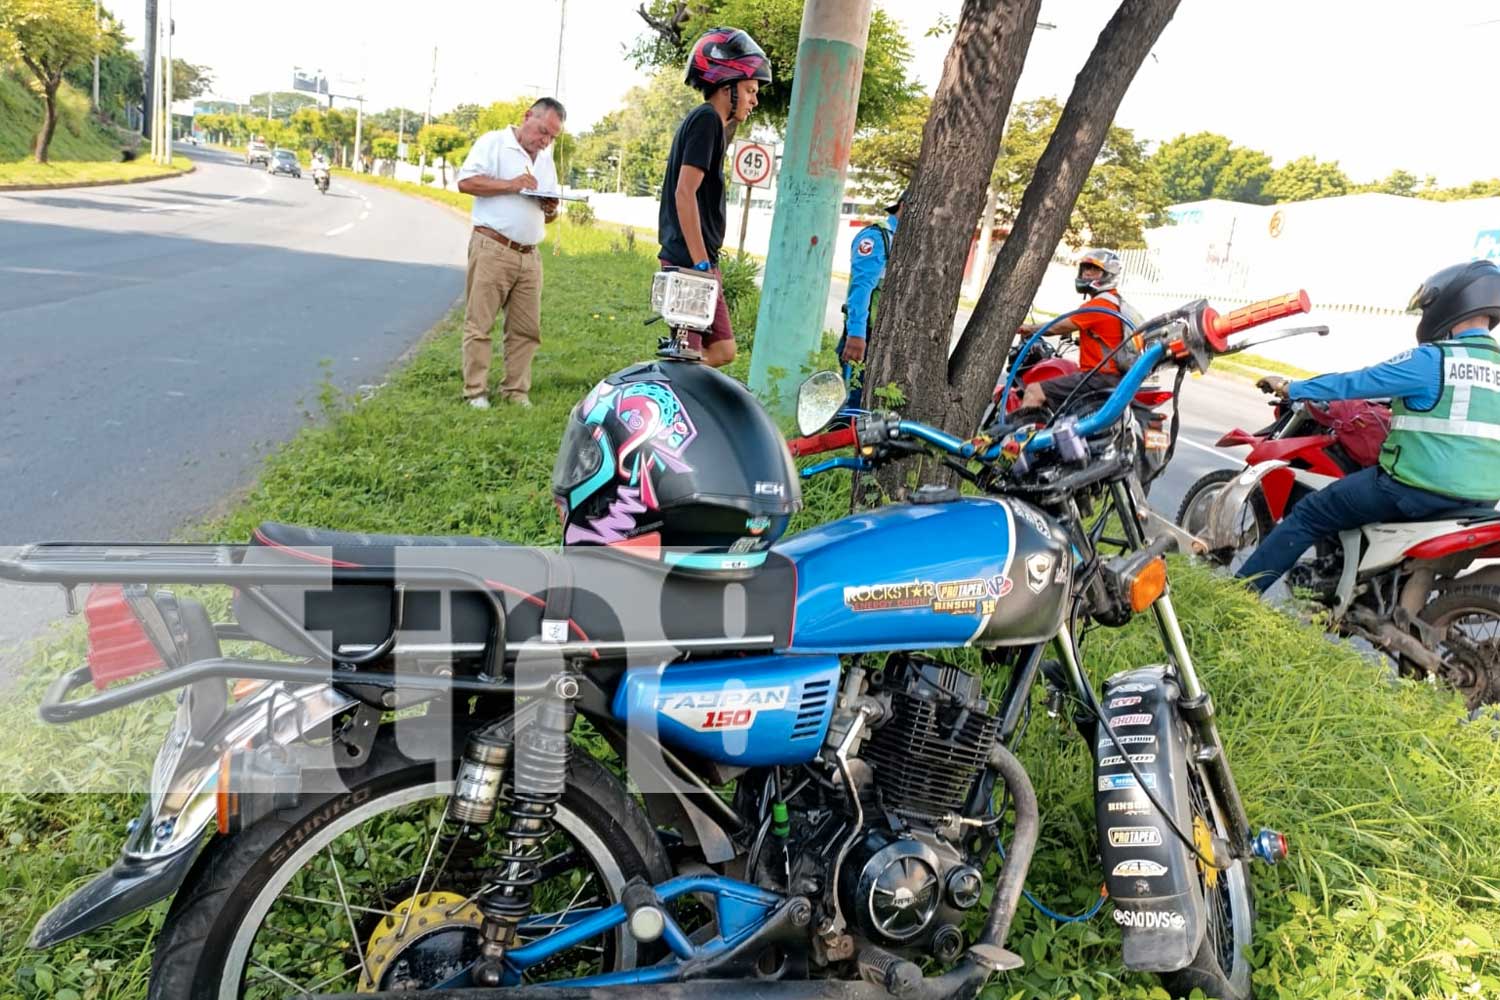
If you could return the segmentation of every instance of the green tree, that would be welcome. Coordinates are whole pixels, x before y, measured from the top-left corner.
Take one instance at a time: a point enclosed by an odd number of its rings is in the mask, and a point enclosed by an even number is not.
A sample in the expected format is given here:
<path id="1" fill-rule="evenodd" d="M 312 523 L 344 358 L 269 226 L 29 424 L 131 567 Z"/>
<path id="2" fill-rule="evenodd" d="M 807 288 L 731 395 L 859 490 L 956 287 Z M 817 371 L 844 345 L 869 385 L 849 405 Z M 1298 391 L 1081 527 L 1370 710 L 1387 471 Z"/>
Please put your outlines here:
<path id="1" fill-rule="evenodd" d="M 1232 149 L 1230 158 L 1216 177 L 1210 197 L 1255 204 L 1268 204 L 1271 199 L 1264 194 L 1264 187 L 1274 173 L 1270 156 L 1258 150 L 1237 147 Z"/>
<path id="2" fill-rule="evenodd" d="M 356 129 L 356 112 L 338 109 L 327 109 L 323 114 L 324 138 L 337 150 L 337 158 L 341 165 L 348 166 L 349 161 L 348 146 L 352 143 Z"/>
<path id="3" fill-rule="evenodd" d="M 43 100 L 43 120 L 34 145 L 35 162 L 46 163 L 57 120 L 57 93 L 67 69 L 89 58 L 99 47 L 99 33 L 92 4 L 89 0 L 0 0 L 0 50 L 20 61 L 33 75 L 33 87 Z"/>
<path id="4" fill-rule="evenodd" d="M 897 114 L 884 126 L 859 130 L 851 150 L 850 163 L 855 173 L 855 190 L 878 202 L 890 201 L 904 189 L 913 175 L 920 152 L 923 129 L 931 112 L 931 99 L 925 95 L 919 95 L 909 100 Z"/>
<path id="5" fill-rule="evenodd" d="M 680 70 L 663 69 L 657 72 L 646 85 L 634 87 L 626 93 L 621 107 L 605 116 L 591 130 L 575 137 L 571 156 L 559 161 L 559 177 L 568 176 L 571 183 L 579 183 L 592 172 L 595 187 L 614 191 L 617 176 L 625 192 L 640 195 L 656 193 L 660 187 L 671 142 L 681 121 L 700 100 L 699 96 L 681 84 Z M 622 158 L 617 168 L 614 157 Z"/>
<path id="6" fill-rule="evenodd" d="M 1161 145 L 1152 157 L 1153 166 L 1161 180 L 1164 193 L 1170 203 L 1191 202 L 1211 197 L 1220 174 L 1227 168 L 1233 155 L 1230 140 L 1224 136 L 1206 131 L 1190 135 L 1183 134 Z"/>
<path id="7" fill-rule="evenodd" d="M 276 92 L 263 92 L 251 95 L 249 102 L 254 112 L 262 115 L 266 114 L 269 99 L 271 110 L 270 118 L 287 119 L 297 110 L 303 107 L 315 106 L 320 103 L 318 99 L 309 95 L 297 92 L 274 91 Z"/>
<path id="8" fill-rule="evenodd" d="M 470 134 L 478 134 L 483 130 L 479 129 L 478 124 L 481 114 L 487 109 L 482 105 L 470 103 L 461 104 L 438 118 L 439 122 L 453 125 Z"/>
<path id="9" fill-rule="evenodd" d="M 378 159 L 387 160 L 393 160 L 397 153 L 397 137 L 395 133 L 381 132 L 372 137 L 370 145 L 373 156 Z"/>
<path id="10" fill-rule="evenodd" d="M 1418 196 L 1432 200 L 1445 201 L 1500 197 L 1500 178 L 1492 178 L 1487 180 L 1476 180 L 1467 185 L 1463 185 L 1447 188 L 1436 188 L 1435 184 L 1417 194 Z"/>
<path id="11" fill-rule="evenodd" d="M 143 100 L 143 70 L 141 57 L 128 49 L 129 40 L 122 25 L 108 10 L 101 7 L 99 13 L 99 103 L 96 112 L 125 124 L 128 108 L 139 107 Z M 64 74 L 65 81 L 81 92 L 91 92 L 93 84 L 93 66 L 89 59 L 72 65 Z"/>
<path id="12" fill-rule="evenodd" d="M 311 106 L 301 108 L 292 114 L 287 122 L 297 136 L 299 148 L 314 149 L 328 139 L 324 112 L 320 109 Z"/>
<path id="13" fill-rule="evenodd" d="M 690 6 L 677 0 L 652 0 L 639 8 L 651 32 L 638 40 L 631 54 L 638 66 L 673 70 L 681 86 L 681 72 L 691 46 L 708 28 L 733 24 L 747 29 L 765 51 L 772 65 L 773 85 L 762 91 L 757 117 L 778 128 L 784 125 L 789 107 L 804 0 L 699 0 Z M 912 53 L 903 27 L 878 8 L 873 12 L 866 48 L 857 119 L 859 127 L 875 126 L 892 120 L 919 90 L 906 74 Z"/>
<path id="14" fill-rule="evenodd" d="M 172 63 L 173 69 L 173 101 L 180 101 L 196 98 L 211 90 L 213 83 L 212 71 L 207 65 L 196 65 L 181 59 L 174 59 Z"/>
<path id="15" fill-rule="evenodd" d="M 1311 156 L 1305 156 L 1289 162 L 1276 171 L 1264 185 L 1264 194 L 1274 202 L 1288 202 L 1309 200 L 1340 195 L 1348 193 L 1351 187 L 1349 179 L 1339 167 L 1337 161 L 1322 162 Z"/>
<path id="16" fill-rule="evenodd" d="M 410 109 L 403 109 L 398 107 L 384 110 L 366 115 L 365 120 L 368 127 L 393 133 L 404 131 L 405 136 L 411 137 L 421 128 L 423 116 L 421 112 Z"/>
<path id="17" fill-rule="evenodd" d="M 1144 147 L 1128 129 L 1110 125 L 1099 154 L 1084 183 L 1063 238 L 1076 248 L 1086 241 L 1118 249 L 1144 246 L 1143 227 L 1163 223 L 1162 213 L 1168 201 L 1159 178 L 1145 154 Z M 1007 225 L 1015 221 L 1026 190 L 1036 175 L 1038 164 L 1056 128 L 1063 107 L 1051 97 L 1015 104 L 1007 124 L 991 182 L 999 197 L 998 218 Z"/>
<path id="18" fill-rule="evenodd" d="M 452 125 L 441 123 L 433 123 L 421 129 L 417 140 L 420 146 L 427 151 L 428 156 L 441 161 L 441 169 L 442 185 L 446 187 L 446 170 L 449 155 L 469 143 L 469 138 L 463 131 Z"/>

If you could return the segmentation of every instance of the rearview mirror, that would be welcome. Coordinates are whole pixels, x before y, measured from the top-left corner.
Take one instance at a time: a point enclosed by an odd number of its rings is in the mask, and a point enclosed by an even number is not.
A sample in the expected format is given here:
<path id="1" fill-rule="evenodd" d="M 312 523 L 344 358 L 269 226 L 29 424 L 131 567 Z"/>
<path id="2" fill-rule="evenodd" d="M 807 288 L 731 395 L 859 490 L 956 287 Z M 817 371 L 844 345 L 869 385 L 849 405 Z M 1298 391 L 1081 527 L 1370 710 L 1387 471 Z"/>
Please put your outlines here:
<path id="1" fill-rule="evenodd" d="M 844 405 L 848 393 L 843 378 L 838 372 L 828 370 L 815 373 L 803 382 L 799 388 L 797 404 L 797 420 L 799 432 L 804 435 L 816 433 L 829 423 Z"/>

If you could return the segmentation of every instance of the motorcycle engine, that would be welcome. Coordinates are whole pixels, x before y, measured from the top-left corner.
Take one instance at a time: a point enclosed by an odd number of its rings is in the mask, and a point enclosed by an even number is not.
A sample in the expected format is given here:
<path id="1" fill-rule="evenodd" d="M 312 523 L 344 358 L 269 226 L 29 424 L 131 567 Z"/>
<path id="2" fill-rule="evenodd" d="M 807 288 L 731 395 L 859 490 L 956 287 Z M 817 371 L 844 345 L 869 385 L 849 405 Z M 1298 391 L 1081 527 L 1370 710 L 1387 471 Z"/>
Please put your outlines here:
<path id="1" fill-rule="evenodd" d="M 954 666 L 916 658 L 892 659 L 871 684 L 870 693 L 888 704 L 885 720 L 867 740 L 859 757 L 871 767 L 877 808 L 866 808 L 867 833 L 851 850 L 841 870 L 840 901 L 845 915 L 867 939 L 900 949 L 918 951 L 950 962 L 963 948 L 960 926 L 966 912 L 979 904 L 984 878 L 970 860 L 965 842 L 977 830 L 961 820 L 969 811 L 981 812 L 988 803 L 974 803 L 976 785 L 998 733 L 999 720 L 990 714 L 978 678 Z"/>

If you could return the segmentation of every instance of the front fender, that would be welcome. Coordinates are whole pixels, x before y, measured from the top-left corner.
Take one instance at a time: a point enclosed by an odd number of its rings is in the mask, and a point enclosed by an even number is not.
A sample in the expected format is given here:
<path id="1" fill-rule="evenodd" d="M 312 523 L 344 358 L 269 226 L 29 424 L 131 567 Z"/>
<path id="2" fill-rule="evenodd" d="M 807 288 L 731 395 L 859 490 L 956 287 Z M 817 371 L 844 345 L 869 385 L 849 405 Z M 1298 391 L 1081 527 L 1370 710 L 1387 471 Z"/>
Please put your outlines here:
<path id="1" fill-rule="evenodd" d="M 197 855 L 203 833 L 216 819 L 220 756 L 227 748 L 292 742 L 360 704 L 357 700 L 324 684 L 289 692 L 282 683 L 267 684 L 234 707 L 201 743 L 191 740 L 191 701 L 184 700 L 157 758 L 149 801 L 132 826 L 118 862 L 64 899 L 40 919 L 29 940 L 29 947 L 43 949 L 103 926 L 176 892 Z"/>
<path id="2" fill-rule="evenodd" d="M 1273 460 L 1250 465 L 1220 490 L 1211 504 L 1205 520 L 1205 525 L 1199 536 L 1211 551 L 1238 548 L 1241 542 L 1243 514 L 1251 499 L 1268 475 L 1290 467 L 1288 462 Z"/>

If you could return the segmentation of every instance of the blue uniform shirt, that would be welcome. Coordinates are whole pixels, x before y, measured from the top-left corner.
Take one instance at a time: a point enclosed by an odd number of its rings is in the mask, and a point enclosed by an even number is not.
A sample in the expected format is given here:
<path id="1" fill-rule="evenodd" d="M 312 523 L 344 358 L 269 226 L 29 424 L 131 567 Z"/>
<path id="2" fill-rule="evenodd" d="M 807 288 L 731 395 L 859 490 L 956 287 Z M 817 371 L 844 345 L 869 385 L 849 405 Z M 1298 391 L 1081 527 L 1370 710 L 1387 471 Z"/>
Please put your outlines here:
<path id="1" fill-rule="evenodd" d="M 1290 382 L 1287 397 L 1294 400 L 1330 401 L 1335 400 L 1384 398 L 1402 398 L 1413 410 L 1428 410 L 1437 404 L 1442 392 L 1441 351 L 1433 345 L 1423 345 L 1397 355 L 1389 360 L 1354 372 L 1327 374 L 1308 379 Z M 1458 335 L 1458 339 L 1473 336 L 1488 336 L 1483 329 L 1473 329 Z"/>
<path id="2" fill-rule="evenodd" d="M 867 336 L 871 300 L 874 290 L 883 278 L 887 261 L 885 241 L 875 225 L 860 229 L 851 244 L 850 267 L 851 272 L 846 301 L 847 317 L 846 328 L 848 337 L 863 339 Z M 885 224 L 893 236 L 899 223 L 898 216 L 889 215 Z"/>

